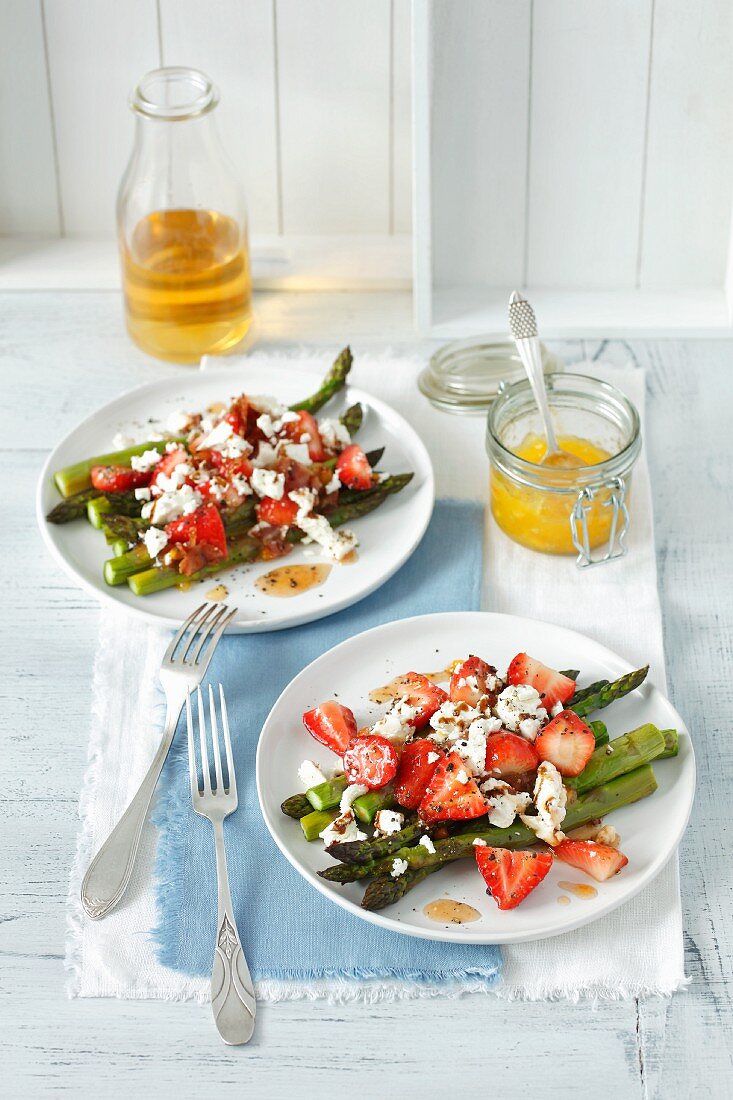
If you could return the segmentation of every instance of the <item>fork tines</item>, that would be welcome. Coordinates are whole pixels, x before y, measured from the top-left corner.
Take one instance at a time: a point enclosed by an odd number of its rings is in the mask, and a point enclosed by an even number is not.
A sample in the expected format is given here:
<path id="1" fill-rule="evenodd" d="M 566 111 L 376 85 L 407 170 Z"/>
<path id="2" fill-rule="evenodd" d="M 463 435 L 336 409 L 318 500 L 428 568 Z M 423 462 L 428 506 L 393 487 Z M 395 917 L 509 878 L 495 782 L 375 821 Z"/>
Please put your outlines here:
<path id="1" fill-rule="evenodd" d="M 197 762 L 194 729 L 194 718 L 190 690 L 186 698 L 186 711 L 191 791 L 195 809 L 204 798 L 225 796 L 230 805 L 225 808 L 226 813 L 232 812 L 238 801 L 227 710 L 223 687 L 219 683 L 219 700 L 221 727 L 223 736 L 226 767 L 226 777 L 223 773 L 221 747 L 213 687 L 208 686 L 209 716 L 214 763 L 214 785 L 212 786 L 208 752 L 207 724 L 203 697 L 200 686 L 197 690 L 197 711 L 201 767 L 201 781 Z"/>
<path id="2" fill-rule="evenodd" d="M 207 653 L 213 653 L 213 649 L 218 642 L 225 629 L 236 613 L 236 608 L 231 608 L 225 604 L 207 602 L 198 607 L 181 626 L 169 645 L 163 660 L 171 665 L 192 665 L 196 663 L 207 640 L 211 640 Z"/>

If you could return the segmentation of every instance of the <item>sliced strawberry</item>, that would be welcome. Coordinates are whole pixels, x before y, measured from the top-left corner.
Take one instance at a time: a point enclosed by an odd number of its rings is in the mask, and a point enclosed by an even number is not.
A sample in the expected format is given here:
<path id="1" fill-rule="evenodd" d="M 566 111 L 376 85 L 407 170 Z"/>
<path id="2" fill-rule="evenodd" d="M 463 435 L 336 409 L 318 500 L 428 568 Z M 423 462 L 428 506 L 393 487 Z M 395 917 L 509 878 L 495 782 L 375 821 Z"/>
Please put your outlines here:
<path id="1" fill-rule="evenodd" d="M 190 547 L 198 547 L 205 546 L 214 551 L 214 555 L 206 560 L 220 560 L 227 557 L 226 532 L 218 509 L 213 503 L 205 503 L 191 514 L 172 521 L 164 527 L 170 543 L 186 545 Z"/>
<path id="2" fill-rule="evenodd" d="M 542 705 L 549 711 L 557 702 L 566 703 L 575 692 L 575 681 L 548 667 L 525 653 L 521 653 L 514 657 L 509 667 L 507 677 L 509 684 L 528 684 L 535 688 L 542 698 Z"/>
<path id="3" fill-rule="evenodd" d="M 371 488 L 373 484 L 373 474 L 366 455 L 362 448 L 356 444 L 351 444 L 340 453 L 336 465 L 336 471 L 341 483 L 349 488 L 357 490 L 366 490 Z"/>
<path id="4" fill-rule="evenodd" d="M 548 852 L 514 851 L 486 846 L 476 846 L 475 851 L 476 861 L 481 874 L 487 886 L 487 891 L 497 902 L 499 910 L 507 910 L 515 908 L 535 889 L 548 873 L 551 868 L 553 860 L 552 854 Z"/>
<path id="5" fill-rule="evenodd" d="M 236 476 L 249 478 L 254 470 L 252 464 L 244 455 L 234 458 L 228 458 L 223 456 L 220 452 L 214 450 L 210 452 L 211 464 L 215 466 L 221 476 L 229 480 Z"/>
<path id="6" fill-rule="evenodd" d="M 405 808 L 416 809 L 419 805 L 432 778 L 437 766 L 444 754 L 429 739 L 420 738 L 406 744 L 403 749 L 394 785 L 395 797 L 398 803 Z"/>
<path id="7" fill-rule="evenodd" d="M 298 410 L 298 420 L 287 424 L 285 429 L 287 436 L 296 442 L 307 442 L 309 456 L 312 462 L 321 462 L 325 460 L 326 454 L 316 419 L 312 414 L 304 410 Z"/>
<path id="8" fill-rule="evenodd" d="M 562 711 L 547 724 L 534 741 L 534 748 L 540 759 L 552 762 L 563 776 L 572 777 L 579 775 L 585 767 L 595 748 L 595 738 L 591 729 L 573 711 Z"/>
<path id="9" fill-rule="evenodd" d="M 422 728 L 443 703 L 449 699 L 447 693 L 423 674 L 408 672 L 401 680 L 403 687 L 403 697 L 409 705 L 417 709 L 417 714 L 406 722 L 415 729 Z"/>
<path id="10" fill-rule="evenodd" d="M 248 423 L 249 403 L 247 397 L 243 395 L 234 401 L 225 415 L 224 419 L 232 428 L 235 433 L 242 437 L 246 436 Z"/>
<path id="11" fill-rule="evenodd" d="M 492 776 L 510 780 L 520 775 L 535 771 L 539 764 L 539 757 L 532 744 L 522 737 L 512 732 L 499 732 L 488 736 L 486 744 L 486 753 L 485 770 Z"/>
<path id="12" fill-rule="evenodd" d="M 449 688 L 450 699 L 455 702 L 464 701 L 474 706 L 482 696 L 487 694 L 487 682 L 490 677 L 495 675 L 496 670 L 481 659 L 475 656 L 470 657 L 456 668 L 451 678 Z"/>
<path id="13" fill-rule="evenodd" d="M 256 507 L 258 522 L 269 524 L 273 526 L 289 526 L 293 524 L 298 512 L 298 505 L 287 497 L 279 500 L 265 496 Z"/>
<path id="14" fill-rule="evenodd" d="M 398 769 L 398 757 L 394 746 L 385 738 L 371 734 L 353 740 L 343 755 L 344 772 L 350 783 L 366 785 L 370 790 L 383 787 L 393 779 Z"/>
<path id="15" fill-rule="evenodd" d="M 564 862 L 588 874 L 599 882 L 606 881 L 621 870 L 628 862 L 628 858 L 617 849 L 609 845 L 589 840 L 581 840 L 565 839 L 553 849 L 555 856 Z"/>
<path id="16" fill-rule="evenodd" d="M 418 812 L 421 819 L 428 823 L 449 820 L 465 820 L 479 817 L 487 812 L 487 806 L 474 779 L 469 774 L 465 763 L 457 753 L 451 752 L 446 758 L 438 763 L 424 796 L 420 803 Z"/>
<path id="17" fill-rule="evenodd" d="M 357 735 L 357 724 L 353 713 L 350 709 L 335 701 L 331 700 L 323 703 L 317 707 L 303 714 L 303 722 L 307 730 L 316 740 L 330 748 L 340 756 L 344 754 L 350 743 Z"/>
<path id="18" fill-rule="evenodd" d="M 189 461 L 189 456 L 182 448 L 164 454 L 153 470 L 151 481 L 151 485 L 157 485 L 161 477 L 170 477 L 176 466 Z"/>
<path id="19" fill-rule="evenodd" d="M 146 486 L 150 483 L 151 477 L 150 471 L 145 472 L 132 470 L 130 467 L 112 465 L 110 466 L 92 466 L 90 476 L 93 487 L 102 492 L 122 492 Z"/>

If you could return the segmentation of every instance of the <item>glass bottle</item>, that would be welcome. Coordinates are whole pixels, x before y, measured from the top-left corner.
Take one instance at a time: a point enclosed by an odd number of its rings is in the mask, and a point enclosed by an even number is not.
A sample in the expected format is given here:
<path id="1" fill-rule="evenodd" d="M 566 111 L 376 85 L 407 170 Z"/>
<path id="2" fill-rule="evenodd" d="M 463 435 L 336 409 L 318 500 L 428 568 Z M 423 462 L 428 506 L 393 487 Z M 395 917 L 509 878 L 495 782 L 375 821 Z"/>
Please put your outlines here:
<path id="1" fill-rule="evenodd" d="M 127 327 L 134 342 L 152 356 L 180 363 L 196 363 L 204 353 L 223 353 L 237 344 L 246 334 L 252 322 L 252 296 L 246 208 L 243 190 L 220 142 L 213 113 L 219 101 L 218 90 L 205 74 L 190 68 L 170 67 L 148 72 L 131 95 L 130 105 L 136 116 L 136 133 L 132 154 L 118 191 L 117 216 Z"/>

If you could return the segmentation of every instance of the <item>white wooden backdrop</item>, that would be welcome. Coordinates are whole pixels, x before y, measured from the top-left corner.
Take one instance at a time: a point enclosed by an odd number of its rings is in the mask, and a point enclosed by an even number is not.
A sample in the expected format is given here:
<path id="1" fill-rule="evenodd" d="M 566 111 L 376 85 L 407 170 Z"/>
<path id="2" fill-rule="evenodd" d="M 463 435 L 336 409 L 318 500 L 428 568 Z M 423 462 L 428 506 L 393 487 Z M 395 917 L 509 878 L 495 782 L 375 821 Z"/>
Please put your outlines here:
<path id="1" fill-rule="evenodd" d="M 183 64 L 203 69 L 219 84 L 222 98 L 219 114 L 221 133 L 246 185 L 254 235 L 394 237 L 411 229 L 410 72 L 410 0 L 99 0 L 0 0 L 0 234 L 113 237 L 115 192 L 132 144 L 133 120 L 126 103 L 130 90 L 145 72 L 162 64 Z"/>

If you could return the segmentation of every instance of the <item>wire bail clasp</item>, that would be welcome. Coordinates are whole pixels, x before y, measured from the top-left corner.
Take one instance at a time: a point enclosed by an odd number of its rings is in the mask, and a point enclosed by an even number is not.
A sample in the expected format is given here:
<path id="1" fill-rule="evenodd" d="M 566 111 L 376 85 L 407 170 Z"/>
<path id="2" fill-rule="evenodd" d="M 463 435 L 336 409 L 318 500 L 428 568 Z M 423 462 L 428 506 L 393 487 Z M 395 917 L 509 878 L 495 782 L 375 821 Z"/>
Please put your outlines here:
<path id="1" fill-rule="evenodd" d="M 626 490 L 625 482 L 620 478 L 613 478 L 598 486 L 586 487 L 579 491 L 577 499 L 570 516 L 571 535 L 573 544 L 577 551 L 576 566 L 581 569 L 624 557 L 628 552 L 626 541 L 629 525 L 629 513 L 625 502 Z M 613 509 L 608 542 L 604 553 L 594 558 L 591 551 L 588 524 L 588 514 L 599 492 L 610 492 L 609 498 L 600 502 L 600 507 Z"/>

